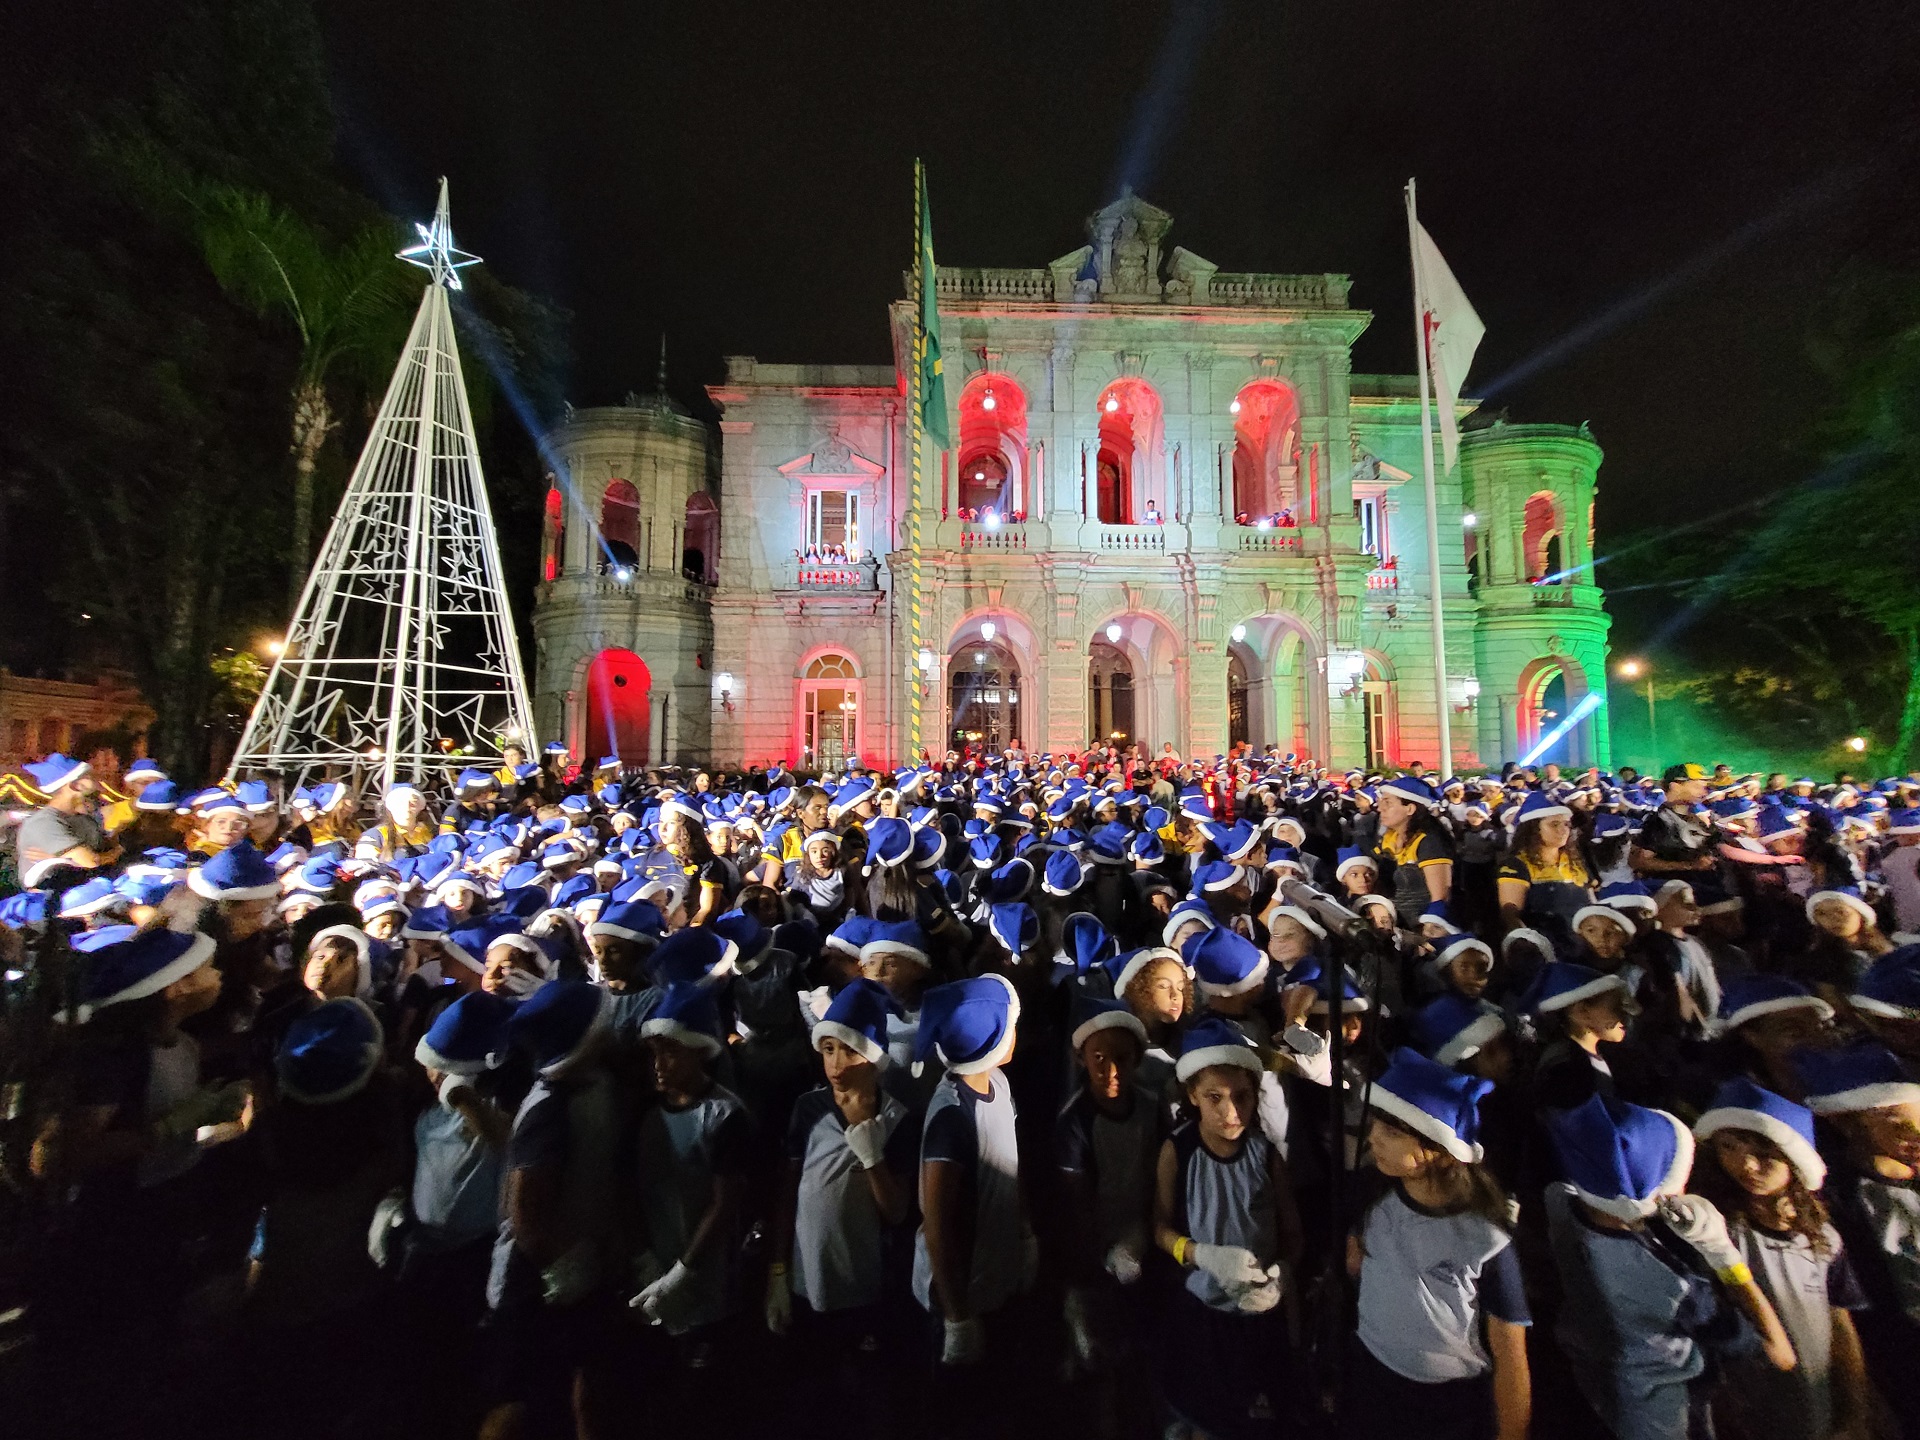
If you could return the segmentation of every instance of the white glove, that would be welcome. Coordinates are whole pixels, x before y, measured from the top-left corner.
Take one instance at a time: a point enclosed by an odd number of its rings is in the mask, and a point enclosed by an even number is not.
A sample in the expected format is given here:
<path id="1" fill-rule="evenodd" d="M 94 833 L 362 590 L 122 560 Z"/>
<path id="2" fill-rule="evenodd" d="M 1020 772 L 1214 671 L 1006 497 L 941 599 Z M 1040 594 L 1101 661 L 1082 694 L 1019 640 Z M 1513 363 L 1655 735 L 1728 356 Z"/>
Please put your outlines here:
<path id="1" fill-rule="evenodd" d="M 844 1132 L 846 1144 L 853 1154 L 859 1168 L 863 1170 L 873 1169 L 883 1162 L 886 1136 L 878 1119 L 874 1118 L 846 1127 Z"/>
<path id="2" fill-rule="evenodd" d="M 392 1253 L 392 1240 L 406 1220 L 408 1213 L 408 1201 L 403 1191 L 395 1190 L 383 1198 L 376 1207 L 368 1232 L 368 1255 L 378 1268 L 386 1269 L 395 1257 Z"/>
<path id="3" fill-rule="evenodd" d="M 1276 1307 L 1282 1298 L 1281 1267 L 1276 1264 L 1267 1269 L 1261 1283 L 1236 1292 L 1234 1298 L 1239 1312 L 1251 1314 L 1263 1313 Z"/>
<path id="4" fill-rule="evenodd" d="M 1104 1266 L 1107 1272 L 1119 1285 L 1128 1286 L 1137 1283 L 1142 1273 L 1142 1262 L 1138 1251 L 1123 1242 L 1117 1242 L 1110 1248 L 1105 1257 Z"/>
<path id="5" fill-rule="evenodd" d="M 1191 1258 L 1196 1267 L 1213 1277 L 1221 1285 L 1231 1291 L 1262 1285 L 1269 1277 L 1251 1251 L 1239 1246 L 1217 1245 L 1195 1243 L 1191 1250 Z"/>
<path id="6" fill-rule="evenodd" d="M 1074 1353 L 1082 1364 L 1090 1367 L 1094 1364 L 1100 1348 L 1095 1331 L 1089 1294 L 1085 1288 L 1071 1285 L 1065 1292 L 1063 1314 Z"/>
<path id="7" fill-rule="evenodd" d="M 962 1320 L 946 1320 L 943 1324 L 943 1338 L 942 1363 L 951 1366 L 964 1366 L 978 1363 L 984 1356 L 986 1345 L 985 1329 L 982 1321 L 977 1318 Z"/>
<path id="8" fill-rule="evenodd" d="M 688 1283 L 690 1272 L 683 1261 L 676 1260 L 671 1268 L 662 1276 L 644 1289 L 632 1303 L 642 1310 L 648 1320 L 657 1323 L 666 1323 L 668 1315 L 673 1313 L 675 1295 Z"/>
<path id="9" fill-rule="evenodd" d="M 1330 1048 L 1326 1039 L 1301 1025 L 1291 1025 L 1283 1032 L 1282 1040 L 1295 1068 L 1301 1076 L 1313 1084 L 1330 1087 L 1332 1083 L 1332 1065 Z"/>
<path id="10" fill-rule="evenodd" d="M 451 1097 L 461 1089 L 474 1090 L 472 1077 L 447 1071 L 443 1077 L 437 1089 L 439 1103 L 450 1112 L 456 1110 Z"/>
<path id="11" fill-rule="evenodd" d="M 1742 1253 L 1731 1243 L 1724 1218 L 1708 1199 L 1700 1195 L 1682 1194 L 1664 1199 L 1659 1204 L 1659 1213 L 1673 1233 L 1695 1250 L 1716 1274 L 1725 1277 L 1747 1269 Z"/>
<path id="12" fill-rule="evenodd" d="M 792 1316 L 792 1295 L 786 1267 L 777 1264 L 769 1268 L 765 1309 L 768 1328 L 774 1335 L 785 1335 L 790 1328 Z"/>

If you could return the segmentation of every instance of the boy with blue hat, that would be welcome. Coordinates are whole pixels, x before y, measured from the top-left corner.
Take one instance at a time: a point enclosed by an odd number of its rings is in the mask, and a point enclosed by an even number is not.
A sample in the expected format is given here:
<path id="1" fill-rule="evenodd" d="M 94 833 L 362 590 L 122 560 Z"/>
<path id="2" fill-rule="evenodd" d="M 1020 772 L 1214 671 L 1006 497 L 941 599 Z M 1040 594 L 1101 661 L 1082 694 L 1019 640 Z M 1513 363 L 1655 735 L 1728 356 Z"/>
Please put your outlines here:
<path id="1" fill-rule="evenodd" d="M 993 1347 L 989 1326 L 999 1310 L 1031 1285 L 1038 1254 L 1022 1206 L 1014 1099 L 1002 1068 L 1013 1054 L 1021 1005 L 1011 982 L 995 973 L 935 986 L 924 994 L 914 1049 L 915 1063 L 937 1062 L 946 1069 L 928 1104 L 923 1125 L 919 1185 L 923 1221 L 915 1241 L 913 1284 L 916 1299 L 940 1324 L 939 1357 L 943 1367 L 973 1366 L 987 1359 Z"/>

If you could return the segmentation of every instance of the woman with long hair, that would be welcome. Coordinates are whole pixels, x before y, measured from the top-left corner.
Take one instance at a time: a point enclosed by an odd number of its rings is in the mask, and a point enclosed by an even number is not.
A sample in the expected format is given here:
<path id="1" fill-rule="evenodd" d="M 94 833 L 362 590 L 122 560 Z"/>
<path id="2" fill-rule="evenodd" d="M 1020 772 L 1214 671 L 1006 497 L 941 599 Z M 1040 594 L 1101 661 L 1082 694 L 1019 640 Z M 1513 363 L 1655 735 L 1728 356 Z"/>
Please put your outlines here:
<path id="1" fill-rule="evenodd" d="M 1379 786 L 1375 800 L 1381 828 L 1372 852 L 1379 860 L 1390 863 L 1389 886 L 1401 923 L 1408 929 L 1419 929 L 1420 917 L 1437 904 L 1444 908 L 1452 889 L 1453 855 L 1449 839 L 1434 813 L 1439 800 L 1429 783 L 1416 777 L 1403 776 Z"/>
<path id="2" fill-rule="evenodd" d="M 1496 880 L 1502 934 L 1517 928 L 1531 928 L 1558 942 L 1571 942 L 1574 915 L 1594 902 L 1594 875 L 1581 854 L 1570 809 L 1542 792 L 1532 792 L 1521 806 L 1513 839 Z"/>

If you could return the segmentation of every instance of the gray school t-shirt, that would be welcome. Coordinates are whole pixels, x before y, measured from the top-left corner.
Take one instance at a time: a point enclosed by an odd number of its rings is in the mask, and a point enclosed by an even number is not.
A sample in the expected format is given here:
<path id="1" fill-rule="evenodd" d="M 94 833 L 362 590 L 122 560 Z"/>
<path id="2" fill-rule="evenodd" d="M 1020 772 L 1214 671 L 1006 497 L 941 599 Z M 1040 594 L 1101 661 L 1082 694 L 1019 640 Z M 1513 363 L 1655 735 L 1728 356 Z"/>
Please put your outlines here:
<path id="1" fill-rule="evenodd" d="M 739 1174 L 745 1169 L 750 1124 L 744 1104 L 729 1091 L 715 1084 L 699 1099 L 680 1111 L 656 1104 L 641 1119 L 637 1148 L 641 1204 L 652 1252 L 663 1267 L 684 1259 L 689 1243 L 711 1203 L 716 1177 Z M 729 1307 L 730 1261 L 737 1242 L 734 1236 L 722 1234 L 710 1237 L 675 1302 L 677 1331 L 691 1329 L 724 1319 Z"/>
<path id="2" fill-rule="evenodd" d="M 1000 1070 L 989 1071 L 990 1093 L 981 1095 L 951 1073 L 939 1082 L 928 1105 L 922 1137 L 921 1166 L 934 1159 L 960 1165 L 973 1198 L 974 1220 L 968 1294 L 969 1309 L 976 1316 L 993 1312 L 1024 1287 L 1028 1227 L 1021 1209 L 1015 1108 L 1010 1087 Z M 915 1236 L 913 1282 L 915 1297 L 923 1307 L 933 1311 L 932 1270 L 923 1224 Z M 923 1189 L 919 1198 L 923 1213 L 927 1199 Z"/>
<path id="3" fill-rule="evenodd" d="M 788 1156 L 803 1167 L 795 1211 L 795 1234 L 791 1270 L 792 1291 L 822 1313 L 875 1304 L 882 1298 L 887 1235 L 870 1187 L 847 1144 L 845 1121 L 827 1086 L 806 1093 L 795 1103 L 788 1139 Z M 902 1182 L 909 1184 L 918 1159 L 917 1133 L 905 1104 L 883 1092 L 876 1117 L 885 1138 L 884 1164 L 893 1169 Z"/>
<path id="4" fill-rule="evenodd" d="M 1827 1255 L 1819 1256 L 1806 1236 L 1762 1231 L 1742 1222 L 1730 1226 L 1731 1238 L 1774 1308 L 1794 1348 L 1798 1363 L 1792 1371 L 1780 1372 L 1759 1356 L 1737 1358 L 1728 1365 L 1727 1401 L 1752 1420 L 1751 1433 L 1767 1435 L 1768 1440 L 1824 1440 L 1832 1428 L 1831 1351 L 1833 1309 L 1864 1309 L 1865 1301 L 1845 1259 L 1839 1235 L 1830 1225 L 1825 1230 Z"/>
<path id="5" fill-rule="evenodd" d="M 1263 1269 L 1279 1259 L 1278 1224 L 1270 1168 L 1275 1149 L 1263 1134 L 1250 1127 L 1232 1158 L 1221 1159 L 1202 1144 L 1197 1123 L 1187 1122 L 1172 1135 L 1177 1164 L 1175 1228 L 1199 1243 L 1242 1247 L 1252 1253 Z M 1209 1273 L 1197 1266 L 1186 1271 L 1184 1288 L 1214 1309 L 1238 1312 L 1238 1300 Z"/>
<path id="6" fill-rule="evenodd" d="M 1415 1207 L 1398 1186 L 1367 1212 L 1361 1234 L 1365 1252 L 1358 1298 L 1358 1334 L 1373 1356 L 1396 1373 L 1425 1384 L 1477 1377 L 1492 1367 L 1479 1333 L 1481 1313 L 1516 1324 L 1531 1323 L 1509 1232 L 1473 1212 L 1440 1214 Z"/>
<path id="7" fill-rule="evenodd" d="M 501 1156 L 467 1130 L 461 1116 L 436 1103 L 423 1112 L 414 1124 L 415 1162 L 410 1207 L 422 1226 L 421 1243 L 431 1250 L 452 1249 L 496 1232 L 501 1216 L 503 1165 Z"/>

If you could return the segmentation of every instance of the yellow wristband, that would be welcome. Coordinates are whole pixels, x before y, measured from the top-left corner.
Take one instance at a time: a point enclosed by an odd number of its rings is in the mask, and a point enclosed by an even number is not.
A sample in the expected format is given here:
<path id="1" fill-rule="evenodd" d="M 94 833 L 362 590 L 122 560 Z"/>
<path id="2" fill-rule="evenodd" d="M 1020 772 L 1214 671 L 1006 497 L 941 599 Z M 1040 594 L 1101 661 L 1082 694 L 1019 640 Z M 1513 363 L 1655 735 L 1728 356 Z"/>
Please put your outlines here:
<path id="1" fill-rule="evenodd" d="M 783 1262 L 774 1261 L 770 1263 L 769 1268 L 770 1273 L 775 1274 L 783 1274 L 787 1273 L 788 1265 Z"/>
<path id="2" fill-rule="evenodd" d="M 1190 1237 L 1177 1237 L 1172 1247 L 1172 1254 L 1177 1264 L 1184 1267 L 1187 1263 L 1187 1256 L 1194 1243 Z"/>
<path id="3" fill-rule="evenodd" d="M 1746 1285 L 1752 1282 L 1752 1275 L 1749 1266 L 1742 1261 L 1718 1272 L 1718 1277 L 1726 1284 L 1736 1286 Z"/>

